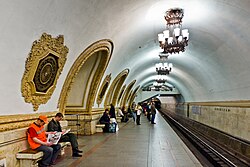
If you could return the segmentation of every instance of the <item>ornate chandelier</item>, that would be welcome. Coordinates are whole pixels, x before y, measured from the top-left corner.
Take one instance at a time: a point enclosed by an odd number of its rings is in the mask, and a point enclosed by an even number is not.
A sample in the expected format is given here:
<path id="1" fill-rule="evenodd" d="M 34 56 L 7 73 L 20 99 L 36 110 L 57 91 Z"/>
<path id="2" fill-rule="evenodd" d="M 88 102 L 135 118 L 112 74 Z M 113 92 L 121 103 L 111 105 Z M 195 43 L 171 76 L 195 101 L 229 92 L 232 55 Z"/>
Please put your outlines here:
<path id="1" fill-rule="evenodd" d="M 171 71 L 173 66 L 172 63 L 169 63 L 169 65 L 166 61 L 165 63 L 158 63 L 155 65 L 157 74 L 160 75 L 168 75 Z"/>
<path id="2" fill-rule="evenodd" d="M 166 30 L 163 31 L 163 33 L 158 34 L 158 38 L 160 45 L 161 48 L 164 49 L 163 53 L 171 53 L 169 54 L 183 52 L 185 51 L 185 48 L 188 44 L 189 36 L 188 29 L 183 29 L 182 31 L 182 19 L 184 15 L 184 13 L 183 9 L 179 8 L 173 8 L 166 11 L 166 15 L 164 16 L 167 23 L 166 26 Z"/>
<path id="3" fill-rule="evenodd" d="M 165 79 L 163 75 L 158 75 L 155 81 L 158 83 L 165 83 L 166 81 L 166 77 Z"/>
<path id="4" fill-rule="evenodd" d="M 160 89 L 163 85 L 163 83 L 160 83 L 154 82 L 153 85 L 155 88 L 156 89 Z"/>

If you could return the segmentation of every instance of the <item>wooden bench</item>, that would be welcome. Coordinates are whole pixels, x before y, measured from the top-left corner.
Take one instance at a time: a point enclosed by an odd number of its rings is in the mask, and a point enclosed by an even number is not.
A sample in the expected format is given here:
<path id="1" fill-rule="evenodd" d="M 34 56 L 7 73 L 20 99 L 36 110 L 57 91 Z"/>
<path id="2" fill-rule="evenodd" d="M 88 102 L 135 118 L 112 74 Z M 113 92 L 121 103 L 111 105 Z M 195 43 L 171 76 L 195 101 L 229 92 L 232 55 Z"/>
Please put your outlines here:
<path id="1" fill-rule="evenodd" d="M 96 132 L 103 132 L 103 128 L 105 127 L 105 124 L 96 124 L 95 128 L 96 126 Z"/>
<path id="2" fill-rule="evenodd" d="M 38 161 L 41 160 L 43 156 L 43 152 L 42 151 L 38 151 L 30 149 L 28 149 L 17 153 L 16 156 L 16 158 L 20 160 L 20 167 L 38 167 Z M 64 153 L 64 148 L 69 145 L 70 145 L 70 142 L 61 142 L 59 143 L 61 146 L 61 151 L 59 155 L 63 155 L 65 152 Z"/>

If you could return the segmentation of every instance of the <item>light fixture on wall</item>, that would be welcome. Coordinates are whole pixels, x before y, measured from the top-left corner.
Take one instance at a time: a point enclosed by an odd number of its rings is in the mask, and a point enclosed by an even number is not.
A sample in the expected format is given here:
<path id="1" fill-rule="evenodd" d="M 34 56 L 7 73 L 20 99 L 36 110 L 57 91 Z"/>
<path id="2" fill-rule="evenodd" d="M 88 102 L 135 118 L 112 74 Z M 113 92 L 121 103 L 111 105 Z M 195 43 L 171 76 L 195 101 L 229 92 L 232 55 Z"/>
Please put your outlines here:
<path id="1" fill-rule="evenodd" d="M 171 71 L 173 67 L 172 63 L 170 63 L 164 62 L 166 63 L 160 62 L 162 63 L 158 63 L 155 65 L 157 74 L 160 75 L 168 75 Z"/>
<path id="2" fill-rule="evenodd" d="M 164 16 L 167 23 L 166 26 L 166 30 L 163 31 L 163 33 L 158 34 L 158 38 L 160 45 L 161 48 L 164 49 L 163 53 L 171 53 L 169 54 L 183 52 L 185 51 L 185 47 L 188 45 L 189 35 L 188 29 L 183 29 L 182 31 L 182 19 L 184 15 L 184 13 L 183 9 L 179 8 L 172 8 L 166 11 L 166 15 Z"/>

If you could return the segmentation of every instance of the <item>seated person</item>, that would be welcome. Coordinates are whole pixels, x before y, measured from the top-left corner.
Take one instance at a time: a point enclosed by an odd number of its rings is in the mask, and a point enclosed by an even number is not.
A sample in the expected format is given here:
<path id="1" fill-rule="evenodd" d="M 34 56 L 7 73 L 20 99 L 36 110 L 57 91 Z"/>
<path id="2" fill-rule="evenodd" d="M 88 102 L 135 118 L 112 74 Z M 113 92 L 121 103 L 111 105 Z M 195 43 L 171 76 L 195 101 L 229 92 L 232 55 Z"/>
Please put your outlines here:
<path id="1" fill-rule="evenodd" d="M 103 128 L 103 132 L 109 132 L 109 125 L 110 123 L 109 110 L 107 109 L 106 108 L 102 116 L 99 121 L 101 125 L 102 124 L 105 124 L 105 127 Z"/>
<path id="2" fill-rule="evenodd" d="M 30 125 L 27 132 L 28 136 L 28 142 L 31 148 L 31 149 L 41 151 L 43 152 L 43 156 L 39 163 L 39 167 L 49 166 L 50 165 L 54 165 L 57 157 L 61 148 L 61 145 L 59 144 L 52 145 L 52 143 L 51 142 L 47 142 L 47 139 L 46 134 L 51 134 L 55 132 L 45 132 L 44 124 L 48 123 L 47 117 L 43 115 L 41 115 L 35 122 Z"/>
<path id="3" fill-rule="evenodd" d="M 129 120 L 128 115 L 128 114 L 125 110 L 125 109 L 124 105 L 121 109 L 120 107 L 118 111 L 118 116 L 121 116 L 122 117 L 121 122 L 127 122 Z"/>
<path id="4" fill-rule="evenodd" d="M 122 117 L 121 121 L 124 122 L 124 115 L 120 107 L 118 110 L 118 117 Z"/>
<path id="5" fill-rule="evenodd" d="M 63 117 L 63 114 L 61 113 L 57 113 L 53 119 L 49 122 L 48 127 L 48 131 L 55 132 L 55 131 L 60 132 L 62 132 L 62 135 L 59 141 L 60 142 L 69 142 L 71 143 L 72 151 L 73 154 L 71 155 L 74 157 L 82 157 L 82 155 L 78 153 L 82 153 L 83 152 L 78 149 L 78 144 L 77 139 L 75 135 L 76 134 L 70 133 L 63 134 L 65 133 L 65 130 L 62 130 L 61 126 L 59 121 L 61 121 Z"/>

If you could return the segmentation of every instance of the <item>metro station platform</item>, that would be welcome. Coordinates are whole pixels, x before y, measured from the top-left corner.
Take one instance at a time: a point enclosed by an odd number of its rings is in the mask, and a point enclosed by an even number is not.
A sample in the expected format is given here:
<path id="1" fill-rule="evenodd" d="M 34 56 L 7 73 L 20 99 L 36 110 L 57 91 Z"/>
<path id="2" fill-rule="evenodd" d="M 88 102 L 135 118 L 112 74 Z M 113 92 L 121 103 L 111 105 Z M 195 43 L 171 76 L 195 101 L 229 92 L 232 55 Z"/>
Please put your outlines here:
<path id="1" fill-rule="evenodd" d="M 79 136 L 78 140 L 80 149 L 83 150 L 83 156 L 79 158 L 75 158 L 71 157 L 71 147 L 67 147 L 65 155 L 58 159 L 56 167 L 128 167 L 200 167 L 202 166 L 197 159 L 181 140 L 159 113 L 158 112 L 154 125 L 147 121 L 147 117 L 141 114 L 141 125 L 136 125 L 131 117 L 128 123 L 119 123 L 119 131 L 115 133 L 97 133 L 91 136 Z"/>

